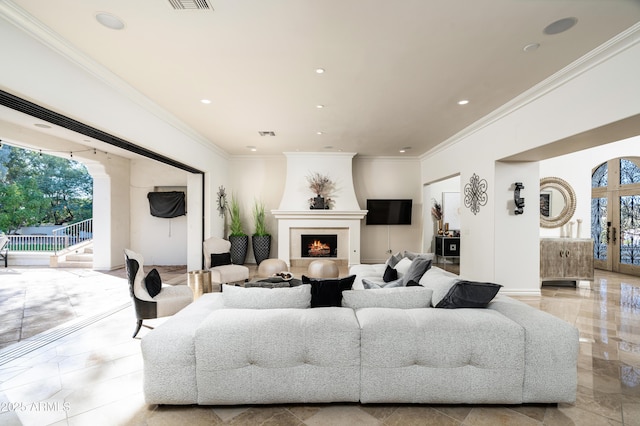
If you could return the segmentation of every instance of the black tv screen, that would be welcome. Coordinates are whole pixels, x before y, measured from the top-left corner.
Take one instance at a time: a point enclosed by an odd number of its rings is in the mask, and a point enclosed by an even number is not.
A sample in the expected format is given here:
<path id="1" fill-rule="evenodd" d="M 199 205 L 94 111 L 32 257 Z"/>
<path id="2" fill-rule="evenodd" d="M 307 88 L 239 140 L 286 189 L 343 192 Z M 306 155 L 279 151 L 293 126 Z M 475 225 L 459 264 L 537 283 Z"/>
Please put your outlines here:
<path id="1" fill-rule="evenodd" d="M 412 199 L 367 199 L 367 208 L 368 212 L 366 218 L 366 225 L 411 225 Z"/>

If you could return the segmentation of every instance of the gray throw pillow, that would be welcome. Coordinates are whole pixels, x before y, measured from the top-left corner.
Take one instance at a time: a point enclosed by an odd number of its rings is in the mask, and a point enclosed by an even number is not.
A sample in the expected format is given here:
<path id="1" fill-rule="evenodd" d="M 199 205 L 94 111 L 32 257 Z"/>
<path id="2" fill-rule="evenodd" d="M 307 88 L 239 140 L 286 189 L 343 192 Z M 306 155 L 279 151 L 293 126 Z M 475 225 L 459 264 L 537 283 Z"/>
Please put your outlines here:
<path id="1" fill-rule="evenodd" d="M 428 260 L 433 260 L 434 258 L 434 253 L 416 253 L 404 250 L 403 257 L 409 258 L 410 260 L 414 260 L 415 258 L 420 257 L 424 258 Z"/>
<path id="2" fill-rule="evenodd" d="M 388 259 L 387 260 L 385 264 L 386 265 L 392 268 L 395 268 L 396 264 L 403 258 L 403 255 L 399 252 L 394 255 L 393 255 Z"/>
<path id="3" fill-rule="evenodd" d="M 416 257 L 412 262 L 410 267 L 406 274 L 404 274 L 402 278 L 403 284 L 401 285 L 406 286 L 409 281 L 419 282 L 422 277 L 427 270 L 431 267 L 432 261 L 421 257 Z"/>
<path id="4" fill-rule="evenodd" d="M 455 309 L 460 308 L 486 308 L 496 295 L 502 286 L 498 284 L 460 280 L 453 285 L 443 299 L 433 306 L 437 308 Z"/>

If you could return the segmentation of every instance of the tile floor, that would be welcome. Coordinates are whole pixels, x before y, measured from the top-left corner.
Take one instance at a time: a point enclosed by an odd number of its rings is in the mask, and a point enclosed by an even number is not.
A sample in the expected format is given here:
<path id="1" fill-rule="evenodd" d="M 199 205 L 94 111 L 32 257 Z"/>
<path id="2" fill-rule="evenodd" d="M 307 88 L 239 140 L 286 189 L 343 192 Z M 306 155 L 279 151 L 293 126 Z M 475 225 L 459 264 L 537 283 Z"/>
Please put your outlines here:
<path id="1" fill-rule="evenodd" d="M 578 397 L 575 404 L 506 406 L 424 405 L 379 405 L 337 404 L 218 407 L 174 406 L 146 406 L 142 393 L 140 339 L 131 339 L 135 321 L 123 270 L 106 273 L 84 270 L 55 270 L 32 268 L 0 268 L 0 425 L 161 425 L 194 424 L 267 425 L 620 425 L 640 425 L 640 278 L 598 271 L 591 289 L 543 286 L 542 297 L 521 299 L 531 305 L 565 319 L 579 328 L 581 337 L 578 374 Z M 173 283 L 187 282 L 184 268 L 160 268 L 163 279 Z M 143 338 L 150 330 L 143 328 L 138 336 Z"/>

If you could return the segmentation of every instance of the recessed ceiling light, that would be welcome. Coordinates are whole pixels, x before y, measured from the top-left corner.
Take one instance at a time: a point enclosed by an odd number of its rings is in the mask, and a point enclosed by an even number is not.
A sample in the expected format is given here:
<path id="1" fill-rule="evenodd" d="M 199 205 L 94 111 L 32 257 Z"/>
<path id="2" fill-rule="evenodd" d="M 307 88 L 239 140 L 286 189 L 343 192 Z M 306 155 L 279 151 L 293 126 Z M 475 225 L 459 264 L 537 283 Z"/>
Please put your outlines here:
<path id="1" fill-rule="evenodd" d="M 34 126 L 41 128 L 47 128 L 45 129 L 51 128 L 51 126 L 46 124 L 38 123 L 34 124 Z"/>
<path id="2" fill-rule="evenodd" d="M 324 108 L 324 105 L 320 104 L 319 104 L 315 106 L 317 107 L 316 108 L 320 109 Z"/>
<path id="3" fill-rule="evenodd" d="M 523 49 L 524 52 L 532 52 L 536 50 L 540 47 L 540 44 L 538 43 L 531 43 L 524 46 Z"/>
<path id="4" fill-rule="evenodd" d="M 543 33 L 549 35 L 553 35 L 561 33 L 566 31 L 572 28 L 577 22 L 577 18 L 573 17 L 567 17 L 569 18 L 564 18 L 556 21 L 550 24 L 544 28 Z"/>
<path id="5" fill-rule="evenodd" d="M 322 68 L 318 68 L 314 71 L 318 74 L 323 74 L 325 71 L 326 70 Z"/>
<path id="6" fill-rule="evenodd" d="M 110 29 L 117 30 L 122 30 L 125 26 L 124 22 L 116 16 L 109 13 L 104 12 L 100 12 L 95 15 L 96 20 L 101 24 L 106 27 Z"/>
<path id="7" fill-rule="evenodd" d="M 254 146 L 246 146 L 246 148 L 253 152 L 257 151 L 257 148 Z"/>
<path id="8" fill-rule="evenodd" d="M 404 153 L 411 149 L 411 147 L 404 147 L 399 150 L 400 153 Z"/>
<path id="9" fill-rule="evenodd" d="M 461 100 L 457 102 L 459 106 L 460 105 L 465 105 L 469 103 L 469 100 L 468 100 L 465 99 Z"/>
<path id="10" fill-rule="evenodd" d="M 323 132 L 321 131 L 316 132 L 317 135 L 323 135 Z"/>
<path id="11" fill-rule="evenodd" d="M 211 104 L 211 100 L 207 99 L 201 99 L 200 102 L 204 104 Z"/>

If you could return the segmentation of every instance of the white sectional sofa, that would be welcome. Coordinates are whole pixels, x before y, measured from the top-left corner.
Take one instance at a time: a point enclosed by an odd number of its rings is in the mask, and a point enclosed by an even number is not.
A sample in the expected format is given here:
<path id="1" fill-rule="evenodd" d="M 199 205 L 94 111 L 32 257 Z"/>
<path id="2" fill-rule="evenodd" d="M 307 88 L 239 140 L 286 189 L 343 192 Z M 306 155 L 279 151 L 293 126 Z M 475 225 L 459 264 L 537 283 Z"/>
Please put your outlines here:
<path id="1" fill-rule="evenodd" d="M 191 404 L 214 405 L 343 402 L 382 403 L 469 403 L 486 404 L 554 403 L 575 401 L 577 382 L 578 331 L 568 323 L 506 296 L 497 295 L 486 309 L 443 309 L 431 307 L 433 297 L 442 297 L 442 288 L 411 287 L 374 290 L 352 290 L 343 292 L 342 307 L 310 308 L 311 284 L 293 288 L 270 289 L 229 287 L 222 293 L 206 294 L 142 338 L 144 366 L 144 392 L 147 404 Z M 442 282 L 448 274 L 433 267 L 420 282 Z"/>

